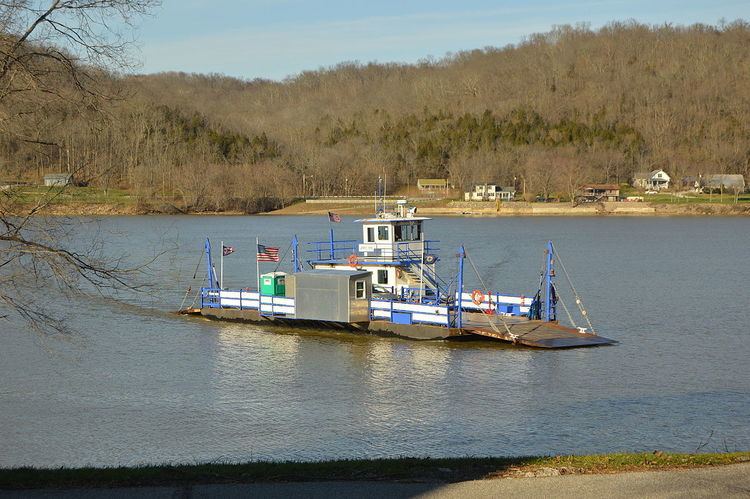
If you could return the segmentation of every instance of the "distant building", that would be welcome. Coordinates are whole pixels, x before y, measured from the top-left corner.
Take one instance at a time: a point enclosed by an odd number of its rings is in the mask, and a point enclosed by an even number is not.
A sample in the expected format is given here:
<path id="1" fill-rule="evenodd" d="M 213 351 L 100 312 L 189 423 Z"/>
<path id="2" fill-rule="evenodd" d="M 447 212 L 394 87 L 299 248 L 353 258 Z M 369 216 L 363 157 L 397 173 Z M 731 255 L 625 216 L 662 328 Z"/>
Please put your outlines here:
<path id="1" fill-rule="evenodd" d="M 703 190 L 707 192 L 710 191 L 722 190 L 739 193 L 745 191 L 746 185 L 743 175 L 737 174 L 711 174 L 703 177 L 701 182 Z"/>
<path id="2" fill-rule="evenodd" d="M 72 174 L 66 173 L 55 173 L 44 175 L 44 186 L 59 186 L 61 187 L 73 184 L 72 183 Z"/>
<path id="3" fill-rule="evenodd" d="M 579 189 L 577 197 L 579 201 L 585 202 L 606 201 L 618 201 L 620 197 L 620 187 L 616 184 L 585 184 Z"/>
<path id="4" fill-rule="evenodd" d="M 494 201 L 496 200 L 509 201 L 515 197 L 515 190 L 511 187 L 503 187 L 496 184 L 478 184 L 473 186 L 472 190 L 465 193 L 465 201 Z"/>
<path id="5" fill-rule="evenodd" d="M 642 189 L 646 189 L 648 182 L 650 178 L 650 172 L 636 172 L 633 177 L 632 184 L 633 187 Z"/>
<path id="6" fill-rule="evenodd" d="M 664 170 L 658 169 L 650 172 L 638 172 L 634 175 L 632 185 L 637 188 L 658 191 L 664 189 L 669 189 L 671 178 Z"/>
<path id="7" fill-rule="evenodd" d="M 422 191 L 444 191 L 448 189 L 449 185 L 447 179 L 417 179 L 417 188 Z"/>
<path id="8" fill-rule="evenodd" d="M 686 176 L 681 179 L 681 187 L 685 189 L 692 189 L 699 190 L 701 178 L 697 176 Z"/>

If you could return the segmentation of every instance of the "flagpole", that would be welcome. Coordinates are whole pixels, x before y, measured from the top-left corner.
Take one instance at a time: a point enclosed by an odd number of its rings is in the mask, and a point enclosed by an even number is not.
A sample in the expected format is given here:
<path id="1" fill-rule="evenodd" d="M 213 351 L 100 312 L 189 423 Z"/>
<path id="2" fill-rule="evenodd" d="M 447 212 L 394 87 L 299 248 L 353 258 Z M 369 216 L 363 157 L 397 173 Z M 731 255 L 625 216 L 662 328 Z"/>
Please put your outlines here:
<path id="1" fill-rule="evenodd" d="M 330 260 L 334 260 L 335 256 L 334 241 L 334 231 L 331 218 L 331 212 L 328 212 L 329 231 L 330 251 Z"/>
<path id="2" fill-rule="evenodd" d="M 223 284 L 223 269 L 224 249 L 224 241 L 221 241 L 221 248 L 220 269 L 220 289 L 224 289 Z"/>
<path id="3" fill-rule="evenodd" d="M 257 287 L 259 295 L 260 296 L 261 287 L 260 286 L 259 262 L 258 258 L 259 236 L 256 236 L 256 269 Z"/>

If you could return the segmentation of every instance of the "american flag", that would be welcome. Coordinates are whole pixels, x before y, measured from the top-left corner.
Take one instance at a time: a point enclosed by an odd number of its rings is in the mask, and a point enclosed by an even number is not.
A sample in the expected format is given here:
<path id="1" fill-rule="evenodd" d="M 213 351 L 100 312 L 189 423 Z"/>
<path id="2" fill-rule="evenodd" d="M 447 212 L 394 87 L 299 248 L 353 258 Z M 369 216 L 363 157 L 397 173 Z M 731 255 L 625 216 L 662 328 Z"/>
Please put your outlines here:
<path id="1" fill-rule="evenodd" d="M 257 262 L 280 262 L 279 253 L 279 247 L 269 247 L 264 245 L 258 244 L 257 247 Z"/>
<path id="2" fill-rule="evenodd" d="M 342 221 L 341 217 L 337 214 L 332 212 L 328 212 L 329 221 L 335 223 L 341 223 Z"/>
<path id="3" fill-rule="evenodd" d="M 223 244 L 222 248 L 222 252 L 223 256 L 227 256 L 235 252 L 235 249 L 231 246 L 224 246 Z"/>

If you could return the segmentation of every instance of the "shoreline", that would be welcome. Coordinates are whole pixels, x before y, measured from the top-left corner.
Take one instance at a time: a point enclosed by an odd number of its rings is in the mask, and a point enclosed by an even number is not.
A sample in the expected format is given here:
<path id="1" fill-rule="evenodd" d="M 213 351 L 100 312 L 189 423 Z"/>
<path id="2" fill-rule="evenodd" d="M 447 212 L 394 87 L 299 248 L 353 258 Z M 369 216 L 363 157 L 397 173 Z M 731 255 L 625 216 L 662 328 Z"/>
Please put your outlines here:
<path id="1" fill-rule="evenodd" d="M 433 216 L 481 217 L 491 218 L 548 216 L 563 217 L 644 217 L 685 216 L 750 216 L 750 203 L 734 204 L 710 203 L 649 203 L 607 202 L 573 205 L 566 203 L 531 203 L 518 201 L 497 205 L 492 202 L 473 202 L 452 201 L 440 203 L 431 202 L 414 204 L 420 215 Z M 341 215 L 371 215 L 373 210 L 371 202 L 361 204 L 337 203 L 301 202 L 282 209 L 266 213 L 266 215 L 326 215 L 328 211 L 335 211 Z"/>
<path id="2" fill-rule="evenodd" d="M 649 453 L 524 457 L 406 458 L 304 462 L 265 462 L 144 465 L 132 467 L 40 468 L 25 467 L 0 469 L 0 490 L 21 490 L 46 488 L 115 487 L 131 487 L 236 483 L 345 481 L 362 481 L 435 482 L 452 483 L 473 480 L 623 473 L 627 472 L 676 470 L 728 465 L 750 462 L 750 452 L 691 454 L 669 453 L 654 451 Z"/>
<path id="3" fill-rule="evenodd" d="M 416 203 L 419 213 L 428 216 L 476 217 L 485 218 L 528 217 L 550 216 L 559 217 L 658 217 L 681 216 L 750 216 L 750 203 L 732 204 L 710 203 L 640 203 L 610 202 L 575 206 L 565 203 L 532 203 L 520 202 L 506 203 L 498 207 L 493 203 L 471 202 L 452 202 L 447 204 L 435 205 Z M 281 216 L 286 215 L 303 216 L 321 216 L 333 211 L 341 215 L 372 215 L 372 203 L 362 204 L 338 203 L 310 203 L 298 202 L 284 208 L 267 212 L 247 213 L 240 211 L 195 211 L 161 210 L 150 208 L 139 208 L 134 205 L 77 203 L 53 205 L 42 211 L 41 215 L 52 216 L 147 216 L 156 215 L 227 216 Z"/>

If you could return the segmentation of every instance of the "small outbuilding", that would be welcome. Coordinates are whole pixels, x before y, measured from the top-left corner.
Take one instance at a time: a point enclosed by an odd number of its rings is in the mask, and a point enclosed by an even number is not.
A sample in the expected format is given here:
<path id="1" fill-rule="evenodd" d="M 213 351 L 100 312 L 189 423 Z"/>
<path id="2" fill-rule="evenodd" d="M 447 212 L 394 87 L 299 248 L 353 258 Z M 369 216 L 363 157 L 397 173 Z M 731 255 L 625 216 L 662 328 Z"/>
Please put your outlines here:
<path id="1" fill-rule="evenodd" d="M 368 271 L 329 269 L 315 269 L 307 271 L 299 272 L 286 276 L 286 296 L 295 298 L 295 313 L 297 318 L 330 322 L 349 323 L 369 321 L 369 301 L 371 297 L 372 281 L 372 274 Z"/>
<path id="2" fill-rule="evenodd" d="M 52 173 L 44 175 L 44 185 L 50 187 L 62 187 L 73 184 L 73 178 L 72 174 L 68 173 Z"/>

